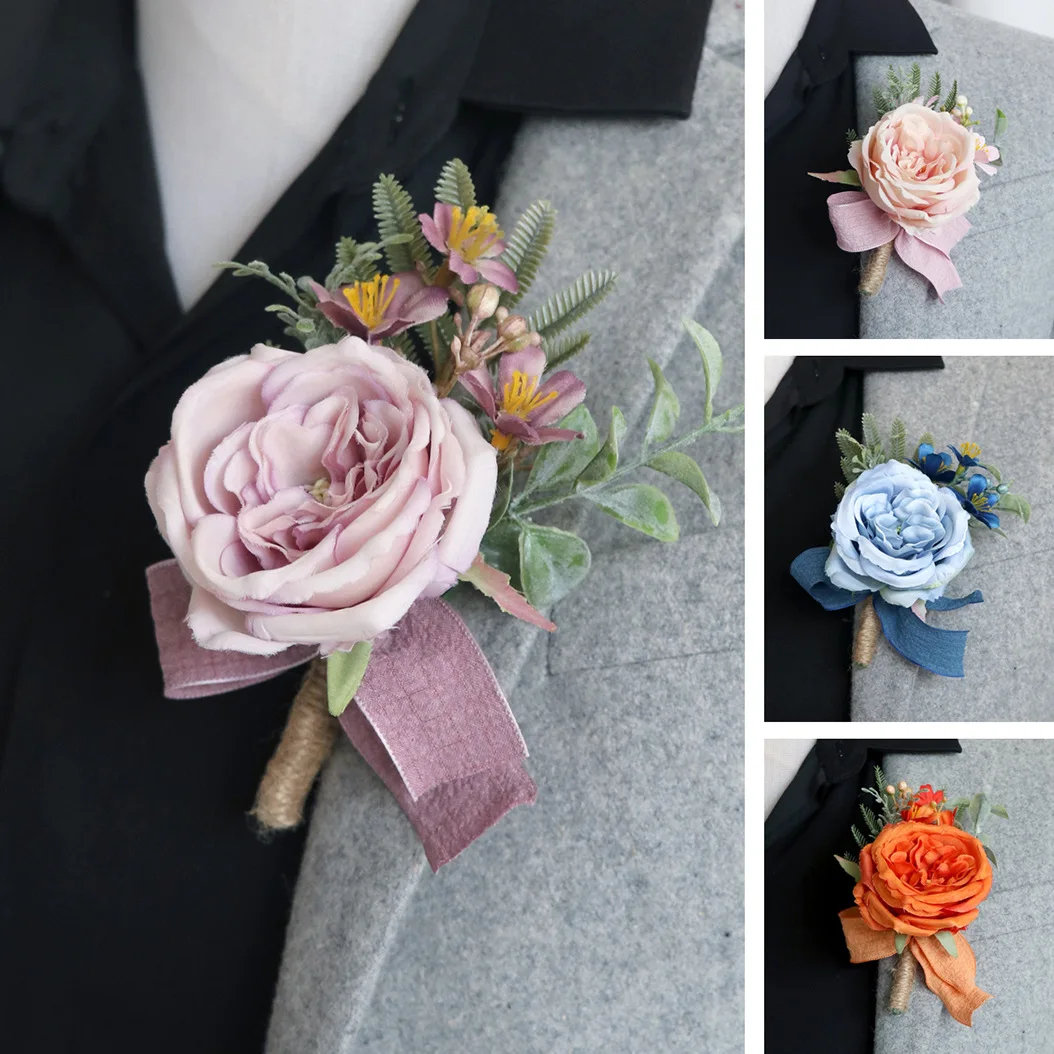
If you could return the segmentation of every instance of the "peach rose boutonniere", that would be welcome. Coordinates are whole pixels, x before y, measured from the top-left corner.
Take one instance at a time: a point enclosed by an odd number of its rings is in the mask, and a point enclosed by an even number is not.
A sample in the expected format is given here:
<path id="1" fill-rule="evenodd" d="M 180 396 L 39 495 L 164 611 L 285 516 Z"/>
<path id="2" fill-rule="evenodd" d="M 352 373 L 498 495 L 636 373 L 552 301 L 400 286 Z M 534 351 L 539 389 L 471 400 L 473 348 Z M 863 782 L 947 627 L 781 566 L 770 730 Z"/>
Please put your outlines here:
<path id="1" fill-rule="evenodd" d="M 997 109 L 992 144 L 974 130 L 979 124 L 966 96 L 960 94 L 957 80 L 945 97 L 939 72 L 932 76 L 928 93 L 923 94 L 921 68 L 916 62 L 907 76 L 890 67 L 886 89 L 875 89 L 873 99 L 880 119 L 861 137 L 849 132 L 848 170 L 809 175 L 860 189 L 833 194 L 827 201 L 839 248 L 853 253 L 874 250 L 863 271 L 859 292 L 872 297 L 880 291 L 894 247 L 903 262 L 927 278 L 942 301 L 946 293 L 962 285 L 949 253 L 971 228 L 964 215 L 981 199 L 978 169 L 993 176 L 1003 161 L 995 141 L 1007 128 L 1007 116 Z"/>
<path id="2" fill-rule="evenodd" d="M 925 783 L 915 791 L 905 782 L 887 784 L 881 769 L 875 768 L 876 786 L 863 791 L 877 801 L 878 809 L 860 806 L 867 834 L 854 825 L 851 832 L 860 852 L 835 858 L 856 881 L 853 891 L 855 906 L 838 914 L 853 964 L 896 956 L 888 1009 L 897 1014 L 907 1011 L 915 976 L 915 962 L 921 964 L 927 986 L 941 998 L 951 1015 L 963 1025 L 972 1025 L 972 1014 L 991 996 L 975 985 L 976 959 L 963 931 L 978 919 L 979 907 L 991 891 L 996 857 L 981 833 L 990 815 L 1009 819 L 1005 806 L 993 804 L 985 793 L 947 803 L 944 792 Z"/>

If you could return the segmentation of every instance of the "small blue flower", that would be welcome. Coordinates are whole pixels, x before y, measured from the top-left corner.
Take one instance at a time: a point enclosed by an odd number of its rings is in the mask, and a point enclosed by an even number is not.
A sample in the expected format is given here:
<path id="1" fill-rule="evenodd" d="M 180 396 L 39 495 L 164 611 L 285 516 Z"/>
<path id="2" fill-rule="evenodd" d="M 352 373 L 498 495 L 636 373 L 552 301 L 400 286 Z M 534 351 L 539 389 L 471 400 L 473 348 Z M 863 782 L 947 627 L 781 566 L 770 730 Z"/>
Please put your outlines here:
<path id="1" fill-rule="evenodd" d="M 955 453 L 960 465 L 964 468 L 974 467 L 980 465 L 979 459 L 981 454 L 980 447 L 973 443 L 966 442 L 962 444 L 962 451 L 953 446 L 950 449 Z"/>
<path id="2" fill-rule="evenodd" d="M 951 455 L 944 452 L 936 453 L 932 445 L 924 443 L 919 445 L 917 455 L 917 460 L 910 460 L 910 464 L 922 472 L 933 481 L 937 483 L 951 483 L 955 477 L 955 472 Z"/>
<path id="3" fill-rule="evenodd" d="M 955 490 L 956 495 L 966 511 L 990 528 L 997 528 L 1001 525 L 998 515 L 991 511 L 999 502 L 1001 495 L 998 488 L 993 487 L 987 477 L 981 473 L 976 473 L 968 478 L 966 494 Z"/>

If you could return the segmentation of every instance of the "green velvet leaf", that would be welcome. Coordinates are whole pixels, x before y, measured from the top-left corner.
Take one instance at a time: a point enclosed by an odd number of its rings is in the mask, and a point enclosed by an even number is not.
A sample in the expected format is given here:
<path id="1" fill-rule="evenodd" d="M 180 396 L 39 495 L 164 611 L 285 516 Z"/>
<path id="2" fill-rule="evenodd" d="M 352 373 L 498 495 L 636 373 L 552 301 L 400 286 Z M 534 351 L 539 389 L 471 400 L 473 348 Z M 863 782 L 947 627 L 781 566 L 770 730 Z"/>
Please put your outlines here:
<path id="1" fill-rule="evenodd" d="M 721 506 L 718 497 L 710 489 L 699 465 L 689 455 L 676 451 L 668 451 L 657 455 L 648 461 L 648 466 L 680 482 L 697 494 L 709 513 L 713 524 L 718 526 L 721 516 Z"/>
<path id="2" fill-rule="evenodd" d="M 702 360 L 705 380 L 705 422 L 709 424 L 713 415 L 713 400 L 723 372 L 723 359 L 718 343 L 709 331 L 691 319 L 684 319 L 683 324 L 700 352 Z"/>
<path id="3" fill-rule="evenodd" d="M 509 575 L 512 586 L 522 592 L 522 585 L 520 577 L 520 541 L 521 529 L 518 523 L 511 519 L 506 518 L 486 532 L 481 541 L 480 552 L 482 557 L 487 564 Z"/>
<path id="4" fill-rule="evenodd" d="M 1030 503 L 1018 495 L 1009 493 L 1001 496 L 996 508 L 996 512 L 1007 512 L 1015 514 L 1021 517 L 1024 523 L 1028 523 L 1031 515 L 1031 508 Z"/>
<path id="5" fill-rule="evenodd" d="M 1005 805 L 991 805 L 991 813 L 996 816 L 1009 820 L 1009 815 Z"/>
<path id="6" fill-rule="evenodd" d="M 908 937 L 906 934 L 898 933 L 894 933 L 894 939 L 895 949 L 898 955 L 902 953 L 907 945 Z"/>
<path id="7" fill-rule="evenodd" d="M 680 534 L 673 507 L 664 493 L 654 486 L 643 484 L 631 484 L 626 486 L 584 492 L 584 496 L 604 511 L 626 525 L 661 541 L 668 542 L 676 541 Z"/>
<path id="8" fill-rule="evenodd" d="M 436 199 L 440 202 L 467 210 L 476 204 L 475 187 L 468 167 L 459 158 L 453 158 L 444 165 L 434 191 Z"/>
<path id="9" fill-rule="evenodd" d="M 841 856 L 836 855 L 835 858 L 840 867 L 856 881 L 859 882 L 861 879 L 861 871 L 859 865 L 855 862 Z"/>
<path id="10" fill-rule="evenodd" d="M 361 683 L 365 674 L 372 648 L 371 642 L 357 642 L 349 652 L 339 651 L 334 652 L 327 658 L 327 695 L 329 712 L 337 718 L 341 715 L 353 698 Z"/>
<path id="11" fill-rule="evenodd" d="M 997 108 L 995 124 L 992 140 L 993 144 L 1006 132 L 1008 125 L 1008 120 L 1007 116 L 1002 110 Z"/>
<path id="12" fill-rule="evenodd" d="M 652 372 L 655 389 L 655 398 L 648 422 L 644 444 L 661 443 L 672 435 L 680 413 L 680 406 L 675 392 L 665 377 L 661 368 L 655 361 L 649 358 L 648 362 Z"/>
<path id="13" fill-rule="evenodd" d="M 600 445 L 596 424 L 590 412 L 583 406 L 578 406 L 559 423 L 559 427 L 576 430 L 584 435 L 583 439 L 549 443 L 539 447 L 522 494 L 525 495 L 534 491 L 574 482 L 597 453 Z"/>
<path id="14" fill-rule="evenodd" d="M 578 477 L 576 485 L 579 489 L 605 481 L 611 478 L 618 466 L 620 444 L 626 433 L 627 425 L 623 414 L 617 406 L 611 408 L 611 425 L 606 440 L 597 453 L 587 464 Z"/>
<path id="15" fill-rule="evenodd" d="M 531 604 L 538 608 L 547 608 L 565 596 L 584 579 L 590 569 L 591 555 L 586 542 L 568 531 L 527 522 L 523 524 L 519 540 L 520 574 L 523 592 Z"/>
<path id="16" fill-rule="evenodd" d="M 949 955 L 953 958 L 958 958 L 958 949 L 953 935 L 948 930 L 938 930 L 935 935 L 938 941 Z"/>
<path id="17" fill-rule="evenodd" d="M 505 517 L 511 500 L 514 474 L 513 464 L 511 461 L 501 474 L 498 480 L 488 529 L 493 527 Z"/>
<path id="18" fill-rule="evenodd" d="M 986 854 L 994 868 L 998 866 L 995 852 L 986 843 L 982 843 Z"/>

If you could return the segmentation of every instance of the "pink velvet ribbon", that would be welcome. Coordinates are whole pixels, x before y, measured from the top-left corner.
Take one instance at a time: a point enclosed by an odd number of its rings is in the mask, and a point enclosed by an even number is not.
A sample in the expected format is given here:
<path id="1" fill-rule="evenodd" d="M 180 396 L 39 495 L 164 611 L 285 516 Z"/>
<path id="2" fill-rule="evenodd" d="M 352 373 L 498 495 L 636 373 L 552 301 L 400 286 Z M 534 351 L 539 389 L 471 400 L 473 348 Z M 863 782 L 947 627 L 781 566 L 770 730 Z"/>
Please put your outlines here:
<path id="1" fill-rule="evenodd" d="M 376 640 L 362 684 L 339 720 L 348 738 L 398 801 L 420 838 L 433 871 L 440 869 L 516 805 L 533 803 L 538 790 L 522 764 L 528 753 L 520 730 L 485 656 L 457 614 L 440 599 L 420 599 L 392 631 Z M 185 623 L 191 590 L 174 559 L 149 566 L 146 573 L 166 698 L 189 699 L 216 695 L 264 681 L 315 657 L 316 648 L 296 647 L 269 657 L 200 649 Z"/>
<path id="2" fill-rule="evenodd" d="M 963 216 L 932 230 L 925 230 L 912 235 L 874 204 L 865 192 L 845 191 L 831 195 L 828 199 L 829 214 L 839 248 L 856 253 L 872 250 L 893 241 L 897 254 L 906 265 L 923 275 L 931 283 L 942 303 L 946 292 L 962 287 L 962 283 L 949 254 L 972 226 Z"/>

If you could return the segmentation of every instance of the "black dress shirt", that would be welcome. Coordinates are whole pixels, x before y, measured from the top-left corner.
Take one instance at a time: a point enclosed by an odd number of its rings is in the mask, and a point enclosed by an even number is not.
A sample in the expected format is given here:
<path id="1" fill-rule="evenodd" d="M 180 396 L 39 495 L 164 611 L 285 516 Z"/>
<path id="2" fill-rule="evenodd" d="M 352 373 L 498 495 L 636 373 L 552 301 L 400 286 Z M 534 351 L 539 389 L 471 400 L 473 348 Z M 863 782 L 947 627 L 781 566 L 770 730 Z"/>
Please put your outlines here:
<path id="1" fill-rule="evenodd" d="M 855 848 L 849 826 L 862 823 L 857 806 L 868 801 L 860 789 L 874 785 L 874 765 L 883 765 L 886 753 L 926 754 L 961 753 L 957 740 L 902 741 L 820 740 L 767 819 L 765 831 L 765 1054 L 871 1054 L 874 1043 L 875 995 L 878 964 L 850 964 L 837 912 L 852 906 L 852 883 L 832 858 Z M 897 780 L 896 772 L 885 772 L 890 779 Z"/>
<path id="2" fill-rule="evenodd" d="M 264 340 L 286 341 L 276 320 L 262 311 L 276 296 L 264 283 L 223 275 L 188 313 L 181 310 L 165 257 L 159 195 L 136 56 L 133 0 L 44 0 L 18 5 L 0 38 L 0 312 L 4 330 L 0 425 L 0 532 L 6 600 L 0 613 L 0 1043 L 5 1054 L 239 1053 L 261 1051 L 304 832 L 260 840 L 246 816 L 301 674 L 296 672 L 218 698 L 181 702 L 164 700 L 143 569 L 168 555 L 144 499 L 143 474 L 167 434 L 180 392 L 215 364 Z M 370 186 L 380 172 L 394 172 L 424 210 L 443 162 L 457 155 L 470 165 L 482 200 L 493 201 L 522 113 L 561 97 L 558 79 L 542 92 L 516 93 L 535 78 L 537 40 L 576 34 L 581 43 L 569 108 L 628 113 L 684 113 L 695 82 L 708 6 L 669 0 L 645 11 L 629 0 L 610 4 L 590 22 L 553 0 L 522 4 L 518 37 L 479 0 L 421 0 L 361 100 L 236 255 L 295 274 L 325 275 L 338 236 L 371 237 Z M 611 59 L 630 62 L 635 85 L 673 34 L 676 58 L 646 90 L 618 92 Z M 627 57 L 626 40 L 649 42 L 640 55 Z"/>
<path id="3" fill-rule="evenodd" d="M 827 612 L 790 576 L 790 564 L 801 551 L 830 543 L 830 518 L 836 506 L 833 484 L 843 478 L 834 433 L 841 427 L 858 436 L 863 408 L 863 383 L 866 372 L 898 370 L 930 370 L 944 368 L 940 357 L 808 358 L 798 357 L 765 407 L 765 635 L 766 719 L 771 720 L 845 721 L 850 718 L 851 652 L 854 609 Z"/>
<path id="4" fill-rule="evenodd" d="M 807 173 L 848 169 L 846 135 L 858 122 L 853 56 L 857 54 L 932 55 L 937 52 L 923 23 L 907 0 L 818 0 L 802 39 L 765 101 L 765 336 L 772 338 L 856 338 L 859 334 L 859 256 L 838 249 L 828 215 L 826 199 L 839 188 L 811 177 Z"/>

